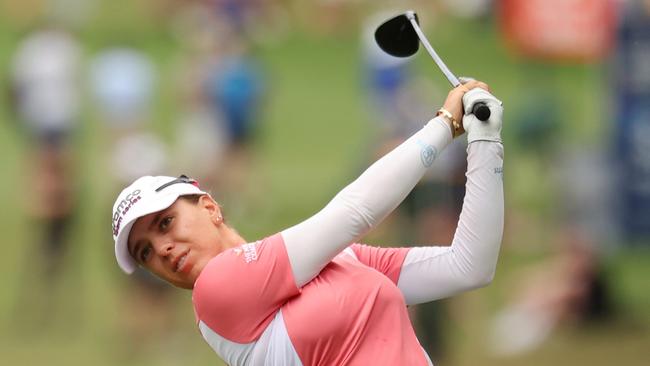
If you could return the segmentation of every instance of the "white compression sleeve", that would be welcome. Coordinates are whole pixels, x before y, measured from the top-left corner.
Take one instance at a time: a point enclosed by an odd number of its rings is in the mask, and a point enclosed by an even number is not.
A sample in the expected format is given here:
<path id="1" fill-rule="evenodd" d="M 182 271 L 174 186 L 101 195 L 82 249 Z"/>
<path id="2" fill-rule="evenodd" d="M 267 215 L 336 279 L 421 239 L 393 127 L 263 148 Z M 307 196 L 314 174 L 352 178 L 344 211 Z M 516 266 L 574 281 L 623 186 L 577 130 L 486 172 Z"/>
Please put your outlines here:
<path id="1" fill-rule="evenodd" d="M 486 285 L 491 282 L 494 275 L 503 232 L 504 216 L 504 204 L 502 170 L 503 164 L 503 147 L 501 143 L 488 141 L 475 141 L 468 145 L 468 167 L 465 197 L 458 225 L 450 247 L 424 247 L 412 248 L 407 255 L 401 270 L 398 286 L 404 295 L 407 304 L 414 304 L 426 302 L 450 296 L 460 292 Z"/>
<path id="2" fill-rule="evenodd" d="M 341 251 L 370 230 L 399 205 L 422 177 L 439 153 L 448 145 L 452 138 L 450 126 L 438 117 L 430 121 L 420 130 L 403 143 L 374 163 L 358 178 L 338 193 L 328 205 L 309 219 L 282 232 L 288 255 L 296 283 L 300 287 L 309 282 Z"/>

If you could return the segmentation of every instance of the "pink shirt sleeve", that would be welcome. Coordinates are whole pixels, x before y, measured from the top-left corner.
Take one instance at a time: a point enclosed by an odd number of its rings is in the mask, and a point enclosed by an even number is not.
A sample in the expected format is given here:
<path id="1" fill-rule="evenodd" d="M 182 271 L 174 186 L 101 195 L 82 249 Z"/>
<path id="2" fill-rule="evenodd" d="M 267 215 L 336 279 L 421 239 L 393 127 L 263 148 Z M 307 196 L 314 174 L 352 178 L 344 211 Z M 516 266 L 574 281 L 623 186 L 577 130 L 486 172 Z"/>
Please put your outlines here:
<path id="1" fill-rule="evenodd" d="M 238 343 L 247 343 L 255 340 L 259 337 L 280 308 L 288 299 L 299 294 L 300 290 L 296 287 L 283 240 L 279 233 L 261 241 L 247 244 L 224 251 L 208 263 L 197 279 L 193 292 L 193 301 L 197 320 L 205 323 L 213 330 L 225 338 Z"/>
<path id="2" fill-rule="evenodd" d="M 383 248 L 359 244 L 354 244 L 350 246 L 359 261 L 368 266 L 375 269 L 388 277 L 393 282 L 397 284 L 401 272 L 401 268 L 404 261 L 409 250 L 409 248 Z"/>

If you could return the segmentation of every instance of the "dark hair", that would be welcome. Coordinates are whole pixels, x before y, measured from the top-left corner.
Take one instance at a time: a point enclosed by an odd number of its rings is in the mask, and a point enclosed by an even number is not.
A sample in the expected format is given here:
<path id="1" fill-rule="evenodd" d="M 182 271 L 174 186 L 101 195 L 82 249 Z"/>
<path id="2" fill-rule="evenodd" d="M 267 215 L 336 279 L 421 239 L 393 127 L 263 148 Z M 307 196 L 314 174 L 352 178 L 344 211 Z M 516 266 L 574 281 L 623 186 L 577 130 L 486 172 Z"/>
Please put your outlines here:
<path id="1" fill-rule="evenodd" d="M 199 199 L 205 194 L 191 194 L 187 195 L 182 195 L 177 199 L 182 199 L 189 202 L 193 204 L 197 204 L 199 201 Z"/>
<path id="2" fill-rule="evenodd" d="M 182 199 L 190 203 L 195 205 L 198 204 L 199 201 L 201 197 L 205 195 L 206 194 L 188 194 L 190 195 L 185 195 L 179 196 L 178 200 L 179 199 Z M 222 212 L 223 221 L 226 222 L 225 215 L 224 216 Z"/>

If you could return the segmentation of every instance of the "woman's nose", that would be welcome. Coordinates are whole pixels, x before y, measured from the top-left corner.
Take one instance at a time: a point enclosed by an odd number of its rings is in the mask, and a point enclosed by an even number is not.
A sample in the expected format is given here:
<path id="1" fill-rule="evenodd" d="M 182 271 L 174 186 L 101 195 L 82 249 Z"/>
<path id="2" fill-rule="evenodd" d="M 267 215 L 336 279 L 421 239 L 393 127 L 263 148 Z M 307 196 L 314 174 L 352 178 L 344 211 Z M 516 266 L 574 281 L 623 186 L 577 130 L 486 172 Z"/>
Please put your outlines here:
<path id="1" fill-rule="evenodd" d="M 159 245 L 154 245 L 154 247 L 158 255 L 163 256 L 163 257 L 169 255 L 174 247 L 172 242 L 170 241 L 162 241 L 157 244 Z"/>

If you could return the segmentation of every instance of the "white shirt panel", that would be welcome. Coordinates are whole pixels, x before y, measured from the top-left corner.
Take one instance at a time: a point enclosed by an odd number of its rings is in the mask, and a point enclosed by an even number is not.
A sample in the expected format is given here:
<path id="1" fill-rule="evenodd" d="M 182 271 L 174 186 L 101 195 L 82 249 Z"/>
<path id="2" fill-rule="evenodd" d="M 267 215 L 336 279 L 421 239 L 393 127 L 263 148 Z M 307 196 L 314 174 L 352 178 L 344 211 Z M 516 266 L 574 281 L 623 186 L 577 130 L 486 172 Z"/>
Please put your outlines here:
<path id="1" fill-rule="evenodd" d="M 230 341 L 216 333 L 203 322 L 199 322 L 199 328 L 205 340 L 218 355 L 229 365 L 264 366 L 275 366 L 279 365 L 288 366 L 303 366 L 294 348 L 288 335 L 281 311 L 278 311 L 275 317 L 258 340 L 250 343 L 243 344 Z"/>

